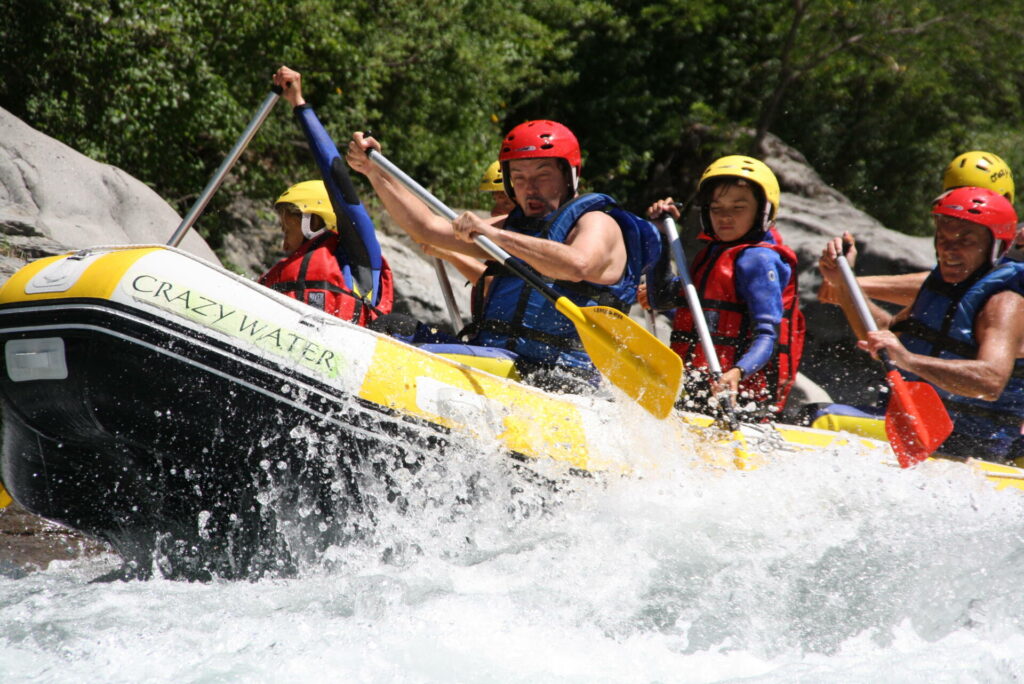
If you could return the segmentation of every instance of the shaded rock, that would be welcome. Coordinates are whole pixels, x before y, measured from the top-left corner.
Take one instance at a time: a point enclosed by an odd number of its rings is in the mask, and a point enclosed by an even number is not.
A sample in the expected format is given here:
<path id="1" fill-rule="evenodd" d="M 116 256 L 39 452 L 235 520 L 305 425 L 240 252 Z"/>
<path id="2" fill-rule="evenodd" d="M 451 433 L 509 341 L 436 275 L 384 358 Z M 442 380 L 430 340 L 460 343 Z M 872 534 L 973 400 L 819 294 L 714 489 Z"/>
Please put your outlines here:
<path id="1" fill-rule="evenodd" d="M 763 146 L 762 158 L 778 177 L 782 191 L 777 225 L 787 245 L 793 248 L 799 258 L 799 288 L 802 308 L 807 318 L 808 336 L 801 371 L 838 402 L 848 403 L 867 403 L 873 401 L 882 382 L 881 365 L 854 347 L 855 339 L 839 307 L 818 303 L 816 293 L 822 281 L 816 265 L 824 245 L 830 238 L 848 231 L 854 235 L 859 255 L 856 264 L 857 275 L 908 273 L 934 268 L 935 258 L 931 238 L 910 236 L 889 229 L 856 207 L 842 194 L 826 185 L 801 154 L 773 136 L 768 136 Z"/>
<path id="2" fill-rule="evenodd" d="M 182 220 L 174 210 L 150 188 L 118 168 L 91 160 L 66 145 L 39 132 L 5 110 L 0 109 L 0 232 L 7 236 L 8 249 L 33 258 L 32 249 L 38 248 L 44 254 L 99 245 L 124 244 L 165 244 Z M 183 241 L 182 248 L 208 261 L 220 263 L 215 254 L 198 234 L 191 232 Z"/>
<path id="3" fill-rule="evenodd" d="M 24 576 L 26 572 L 35 569 L 45 569 L 52 560 L 63 560 L 114 552 L 108 545 L 58 524 L 43 519 L 30 513 L 15 502 L 0 511 L 0 576 L 14 579 Z"/>
<path id="4" fill-rule="evenodd" d="M 446 306 L 432 261 L 416 245 L 380 208 L 368 201 L 367 207 L 377 229 L 382 251 L 394 274 L 395 300 L 395 312 L 410 315 L 428 324 L 450 327 Z M 225 263 L 235 270 L 255 279 L 283 256 L 280 246 L 280 229 L 277 216 L 270 207 L 239 198 L 229 205 L 227 219 L 232 227 L 224 241 L 222 256 Z M 463 319 L 468 323 L 469 309 L 469 289 L 463 276 L 453 267 L 445 265 Z"/>

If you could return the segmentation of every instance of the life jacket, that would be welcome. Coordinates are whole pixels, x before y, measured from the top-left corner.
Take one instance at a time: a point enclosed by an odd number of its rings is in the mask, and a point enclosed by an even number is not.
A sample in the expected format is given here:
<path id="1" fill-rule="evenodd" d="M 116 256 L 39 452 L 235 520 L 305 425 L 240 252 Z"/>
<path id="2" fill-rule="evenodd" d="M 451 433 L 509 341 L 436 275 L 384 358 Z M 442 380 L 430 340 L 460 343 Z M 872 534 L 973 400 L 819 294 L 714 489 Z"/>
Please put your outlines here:
<path id="1" fill-rule="evenodd" d="M 717 249 L 715 244 L 702 250 L 694 260 L 693 281 L 698 292 L 711 336 L 723 371 L 732 368 L 752 341 L 747 303 L 739 298 L 735 280 L 736 261 L 744 251 L 753 247 L 773 249 L 790 267 L 791 275 L 782 292 L 782 315 L 774 354 L 769 362 L 739 383 L 739 392 L 761 406 L 774 406 L 780 411 L 784 406 L 795 380 L 804 345 L 806 328 L 797 293 L 797 257 L 790 247 L 769 242 L 741 244 Z M 688 306 L 680 306 L 676 309 L 670 346 L 679 354 L 689 369 L 708 369 L 708 363 L 695 326 L 693 313 Z M 697 381 L 706 382 L 706 377 L 698 377 Z"/>
<path id="2" fill-rule="evenodd" d="M 929 275 L 913 303 L 909 317 L 894 324 L 890 329 L 900 335 L 900 341 L 910 352 L 945 359 L 973 359 L 977 357 L 978 343 L 974 333 L 975 319 L 991 296 L 1009 289 L 1023 295 L 1024 262 L 1006 262 L 964 284 L 948 284 L 943 281 L 937 268 Z M 1021 426 L 1024 419 L 1024 359 L 1017 358 L 1009 382 L 998 399 L 991 401 L 954 394 L 934 386 L 946 406 L 954 423 L 953 435 L 980 440 L 991 440 L 1008 450 L 1013 441 L 1021 437 Z M 912 380 L 920 380 L 916 375 L 903 371 L 903 375 Z"/>
<path id="3" fill-rule="evenodd" d="M 472 339 L 473 344 L 504 348 L 517 353 L 524 361 L 590 370 L 594 369 L 572 322 L 557 310 L 551 302 L 500 263 L 491 261 L 473 289 L 473 321 L 460 333 Z M 527 218 L 518 206 L 506 217 L 504 229 L 563 243 L 581 216 L 589 211 L 604 211 L 616 221 L 622 231 L 627 257 L 623 275 L 617 283 L 610 286 L 543 278 L 559 295 L 566 297 L 579 306 L 608 306 L 626 312 L 635 301 L 641 275 L 647 265 L 658 260 L 662 247 L 660 234 L 653 224 L 619 207 L 610 196 L 594 193 L 579 196 L 543 218 Z"/>
<path id="4" fill-rule="evenodd" d="M 373 292 L 359 294 L 352 286 L 337 234 L 332 231 L 328 231 L 305 242 L 291 254 L 281 260 L 259 279 L 260 283 L 337 317 L 364 326 L 379 315 L 391 312 L 394 298 L 392 274 L 388 263 L 383 259 L 379 277 L 380 291 L 375 305 Z"/>

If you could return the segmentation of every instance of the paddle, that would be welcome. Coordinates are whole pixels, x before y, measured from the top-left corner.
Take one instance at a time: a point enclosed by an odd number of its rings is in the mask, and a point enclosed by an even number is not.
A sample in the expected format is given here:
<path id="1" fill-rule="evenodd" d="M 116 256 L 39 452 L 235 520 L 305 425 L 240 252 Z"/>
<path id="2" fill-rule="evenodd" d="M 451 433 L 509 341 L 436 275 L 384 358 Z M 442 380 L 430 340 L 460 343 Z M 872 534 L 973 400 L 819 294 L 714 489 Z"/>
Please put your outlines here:
<path id="1" fill-rule="evenodd" d="M 548 286 L 532 269 L 506 252 L 485 236 L 477 235 L 474 239 L 475 243 L 538 291 L 573 323 L 593 363 L 610 382 L 621 389 L 655 417 L 664 418 L 670 414 L 682 384 L 682 364 L 679 356 L 633 320 L 616 309 L 600 306 L 580 307 Z M 441 215 L 450 220 L 457 219 L 457 214 L 378 152 L 371 149 L 367 153 L 371 161 L 390 174 Z"/>
<path id="2" fill-rule="evenodd" d="M 432 260 L 436 276 L 443 295 L 450 321 L 453 327 L 453 334 L 458 335 L 464 325 L 443 260 L 439 257 L 433 257 Z M 418 183 L 398 168 L 392 165 L 387 169 L 392 176 L 401 181 L 404 186 L 411 188 L 415 186 L 426 192 Z M 370 138 L 372 134 L 368 129 L 365 136 Z"/>
<path id="3" fill-rule="evenodd" d="M 685 295 L 712 378 L 716 383 L 720 383 L 722 376 L 722 369 L 707 324 L 706 318 L 695 286 L 690 275 L 685 254 L 675 221 L 670 215 L 665 215 L 662 220 L 663 226 L 670 243 L 671 252 L 679 275 L 683 282 Z M 744 462 L 752 455 L 744 448 L 745 440 L 730 396 L 723 397 L 725 424 L 737 441 L 737 466 L 741 467 Z"/>
<path id="4" fill-rule="evenodd" d="M 271 90 L 232 149 L 215 172 L 199 196 L 168 241 L 168 245 L 177 247 L 202 212 L 229 172 L 267 117 L 278 99 L 282 90 L 279 86 L 273 86 Z"/>
<path id="5" fill-rule="evenodd" d="M 11 504 L 13 500 L 9 494 L 6 490 L 2 483 L 0 483 L 0 509 L 4 508 Z"/>
<path id="6" fill-rule="evenodd" d="M 892 394 L 887 408 L 885 420 L 886 434 L 902 468 L 908 468 L 926 459 L 951 433 L 953 424 L 943 403 L 932 386 L 923 382 L 907 382 L 891 360 L 886 350 L 882 349 L 877 353 L 886 369 L 886 379 Z M 837 260 L 845 286 L 852 300 L 862 324 L 869 332 L 877 330 L 877 326 L 845 255 L 839 255 Z"/>

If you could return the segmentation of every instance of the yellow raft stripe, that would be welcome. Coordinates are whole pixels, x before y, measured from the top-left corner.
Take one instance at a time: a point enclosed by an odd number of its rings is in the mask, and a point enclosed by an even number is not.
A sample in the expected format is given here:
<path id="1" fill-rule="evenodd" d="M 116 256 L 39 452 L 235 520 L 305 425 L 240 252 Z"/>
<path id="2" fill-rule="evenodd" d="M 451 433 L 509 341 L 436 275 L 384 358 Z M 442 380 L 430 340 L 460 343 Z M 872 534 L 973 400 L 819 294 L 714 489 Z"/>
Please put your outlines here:
<path id="1" fill-rule="evenodd" d="M 359 395 L 366 400 L 448 427 L 480 433 L 490 421 L 472 421 L 473 411 L 480 417 L 500 412 L 502 432 L 488 437 L 500 439 L 508 449 L 535 458 L 552 458 L 585 470 L 602 470 L 615 464 L 599 462 L 590 451 L 578 408 L 570 402 L 518 386 L 388 339 L 379 339 Z M 0 289 L 0 300 L 6 303 L 75 298 L 109 299 L 125 274 L 137 261 L 162 247 L 142 247 L 131 249 L 115 249 L 96 258 L 69 289 L 63 292 L 24 293 L 26 286 L 41 270 L 69 256 L 63 255 L 36 260 L 16 272 Z M 778 424 L 775 428 L 786 443 L 793 446 L 815 449 L 856 441 L 858 436 L 826 433 Z M 1024 489 L 1024 468 L 970 459 L 968 465 L 980 471 L 998 489 Z M 711 425 L 712 419 L 686 415 L 683 422 L 698 432 Z M 468 402 L 473 405 L 470 412 L 456 410 L 445 415 L 436 412 L 437 407 Z M 4 491 L 0 490 L 0 508 L 6 499 Z M 448 398 L 435 396 L 449 392 Z"/>
<path id="2" fill-rule="evenodd" d="M 565 462 L 582 469 L 601 467 L 588 456 L 587 439 L 578 409 L 575 405 L 448 361 L 392 340 L 379 338 L 359 395 L 364 399 L 431 422 L 481 435 L 488 425 L 502 425 L 500 434 L 481 436 L 499 439 L 508 449 L 533 458 L 548 458 Z"/>
<path id="3" fill-rule="evenodd" d="M 773 428 L 787 445 L 816 450 L 858 442 L 868 447 L 877 446 L 878 441 L 885 442 L 885 439 L 869 441 L 861 435 L 845 432 L 832 432 L 819 429 L 803 429 L 795 426 L 789 427 L 784 424 L 775 424 Z M 997 490 L 1010 489 L 1024 490 L 1024 468 L 974 459 L 967 459 L 966 464 L 982 474 Z M 685 422 L 697 428 L 707 428 L 713 423 L 712 419 L 701 416 L 685 415 Z M 939 457 L 927 460 L 946 460 Z M 719 464 L 727 464 L 726 460 Z"/>
<path id="4" fill-rule="evenodd" d="M 133 264 L 148 254 L 163 249 L 159 247 L 115 250 L 102 255 L 90 264 L 76 281 L 68 290 L 61 292 L 44 292 L 28 295 L 25 290 L 27 286 L 36 275 L 45 268 L 61 260 L 66 259 L 68 255 L 63 255 L 36 260 L 16 272 L 0 289 L 0 301 L 7 303 L 69 298 L 91 298 L 110 299 L 121 278 Z"/>

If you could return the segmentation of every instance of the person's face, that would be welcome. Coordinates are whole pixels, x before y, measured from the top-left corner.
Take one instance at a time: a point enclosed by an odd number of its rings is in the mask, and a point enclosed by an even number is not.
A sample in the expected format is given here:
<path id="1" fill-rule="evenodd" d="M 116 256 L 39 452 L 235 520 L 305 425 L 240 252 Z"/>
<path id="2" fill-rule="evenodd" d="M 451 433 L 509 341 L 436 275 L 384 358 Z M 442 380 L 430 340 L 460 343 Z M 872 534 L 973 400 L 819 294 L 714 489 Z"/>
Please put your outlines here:
<path id="1" fill-rule="evenodd" d="M 752 188 L 748 185 L 729 184 L 720 187 L 715 190 L 709 206 L 710 218 L 715 235 L 723 242 L 730 242 L 740 239 L 752 229 L 759 210 Z"/>
<path id="2" fill-rule="evenodd" d="M 496 191 L 491 193 L 493 204 L 490 212 L 491 216 L 500 216 L 510 213 L 515 206 L 515 204 L 504 191 Z"/>
<path id="3" fill-rule="evenodd" d="M 986 227 L 969 221 L 937 214 L 934 219 L 936 225 L 935 246 L 941 276 L 944 281 L 951 284 L 962 282 L 990 259 L 992 236 Z"/>
<path id="4" fill-rule="evenodd" d="M 302 232 L 301 221 L 301 213 L 282 208 L 278 213 L 282 229 L 282 248 L 286 254 L 290 254 L 301 246 L 305 239 Z"/>
<path id="5" fill-rule="evenodd" d="M 509 176 L 517 203 L 528 217 L 541 217 L 555 210 L 560 206 L 566 191 L 567 181 L 557 160 L 550 158 L 532 159 L 512 160 L 509 164 Z"/>

